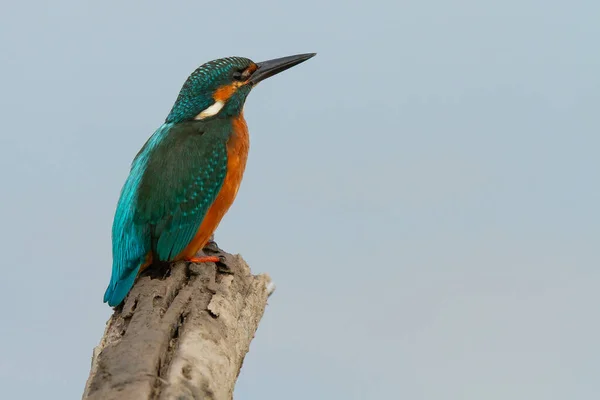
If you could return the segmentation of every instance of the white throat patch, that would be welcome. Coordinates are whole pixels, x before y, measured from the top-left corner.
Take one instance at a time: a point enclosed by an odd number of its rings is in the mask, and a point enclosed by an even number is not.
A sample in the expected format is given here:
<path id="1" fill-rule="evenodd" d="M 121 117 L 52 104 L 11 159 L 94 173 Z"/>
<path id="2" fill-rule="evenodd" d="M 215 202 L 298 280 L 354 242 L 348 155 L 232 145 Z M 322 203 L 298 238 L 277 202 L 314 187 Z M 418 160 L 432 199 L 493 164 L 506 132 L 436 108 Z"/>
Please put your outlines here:
<path id="1" fill-rule="evenodd" d="M 201 120 L 215 115 L 224 107 L 225 103 L 221 101 L 216 101 L 214 104 L 209 107 L 198 114 L 195 118 L 195 120 Z"/>

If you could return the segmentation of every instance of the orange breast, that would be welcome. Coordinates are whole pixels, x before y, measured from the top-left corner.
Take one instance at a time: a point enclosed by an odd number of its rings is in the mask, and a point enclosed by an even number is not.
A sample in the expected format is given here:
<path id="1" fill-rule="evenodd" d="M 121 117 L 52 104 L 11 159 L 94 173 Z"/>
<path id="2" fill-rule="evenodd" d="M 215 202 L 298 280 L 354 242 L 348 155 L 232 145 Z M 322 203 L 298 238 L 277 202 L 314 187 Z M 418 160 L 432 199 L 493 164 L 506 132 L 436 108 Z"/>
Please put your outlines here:
<path id="1" fill-rule="evenodd" d="M 233 130 L 232 135 L 228 142 L 227 147 L 228 160 L 227 165 L 227 173 L 222 186 L 215 200 L 207 212 L 196 235 L 190 243 L 176 258 L 176 260 L 184 260 L 195 256 L 197 252 L 204 247 L 235 199 L 243 177 L 247 159 L 249 147 L 249 136 L 246 122 L 241 113 L 240 116 L 233 121 Z"/>

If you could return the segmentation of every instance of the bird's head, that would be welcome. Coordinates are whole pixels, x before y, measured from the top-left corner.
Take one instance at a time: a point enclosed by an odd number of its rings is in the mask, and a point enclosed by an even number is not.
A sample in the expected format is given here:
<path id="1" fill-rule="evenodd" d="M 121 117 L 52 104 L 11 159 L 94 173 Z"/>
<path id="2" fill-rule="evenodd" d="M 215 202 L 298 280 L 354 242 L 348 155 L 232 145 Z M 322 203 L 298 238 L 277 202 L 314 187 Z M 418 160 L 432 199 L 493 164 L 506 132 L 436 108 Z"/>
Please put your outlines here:
<path id="1" fill-rule="evenodd" d="M 241 113 L 245 100 L 251 89 L 261 81 L 311 58 L 316 53 L 309 53 L 280 58 L 258 63 L 246 58 L 238 57 L 231 57 L 214 60 L 206 63 L 195 70 L 185 82 L 173 107 L 165 122 L 175 123 L 190 120 L 237 116 Z"/>

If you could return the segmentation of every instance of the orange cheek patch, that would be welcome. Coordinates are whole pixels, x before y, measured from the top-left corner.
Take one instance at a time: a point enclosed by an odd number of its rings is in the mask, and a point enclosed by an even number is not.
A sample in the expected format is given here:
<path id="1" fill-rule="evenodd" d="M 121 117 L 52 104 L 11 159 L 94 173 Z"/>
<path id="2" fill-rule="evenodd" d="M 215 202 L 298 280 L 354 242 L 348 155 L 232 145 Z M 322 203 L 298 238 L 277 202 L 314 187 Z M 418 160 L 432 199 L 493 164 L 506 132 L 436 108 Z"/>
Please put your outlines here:
<path id="1" fill-rule="evenodd" d="M 229 84 L 231 85 L 226 85 L 222 86 L 215 91 L 213 95 L 214 100 L 224 102 L 230 98 L 233 94 L 237 88 L 233 85 L 235 84 Z"/>
<path id="2" fill-rule="evenodd" d="M 235 92 L 241 84 L 242 83 L 236 82 L 231 84 L 222 86 L 217 89 L 214 93 L 212 98 L 216 101 L 226 102 Z"/>

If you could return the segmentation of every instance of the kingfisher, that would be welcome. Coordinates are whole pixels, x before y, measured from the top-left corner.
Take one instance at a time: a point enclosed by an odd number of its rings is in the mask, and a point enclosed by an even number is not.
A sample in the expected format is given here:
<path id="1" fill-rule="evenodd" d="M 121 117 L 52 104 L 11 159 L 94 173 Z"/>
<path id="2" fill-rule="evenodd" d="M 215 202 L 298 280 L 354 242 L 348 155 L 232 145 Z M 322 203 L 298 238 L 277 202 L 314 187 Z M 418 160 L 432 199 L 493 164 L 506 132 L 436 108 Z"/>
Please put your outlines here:
<path id="1" fill-rule="evenodd" d="M 210 61 L 197 68 L 186 80 L 166 120 L 147 141 L 135 157 L 118 201 L 112 228 L 112 275 L 103 301 L 114 307 L 122 303 L 140 273 L 154 262 L 186 261 L 195 263 L 218 262 L 218 257 L 196 255 L 209 241 L 217 227 L 235 199 L 243 177 L 249 150 L 249 132 L 242 112 L 248 94 L 259 82 L 307 60 L 316 53 L 306 53 L 256 63 L 246 57 L 229 57 Z"/>

